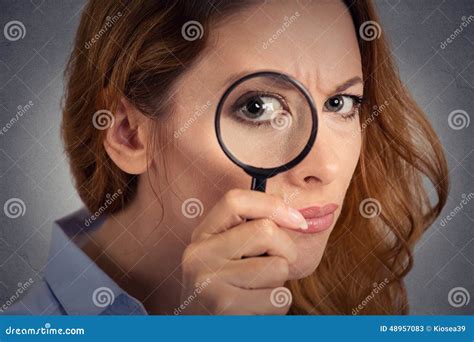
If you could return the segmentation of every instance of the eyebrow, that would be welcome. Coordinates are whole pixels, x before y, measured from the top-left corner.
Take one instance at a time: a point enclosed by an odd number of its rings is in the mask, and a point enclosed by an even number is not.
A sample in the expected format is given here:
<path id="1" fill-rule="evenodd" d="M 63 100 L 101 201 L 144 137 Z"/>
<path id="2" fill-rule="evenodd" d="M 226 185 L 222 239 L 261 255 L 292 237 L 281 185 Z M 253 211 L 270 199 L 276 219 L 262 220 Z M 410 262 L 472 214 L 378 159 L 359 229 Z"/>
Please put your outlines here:
<path id="1" fill-rule="evenodd" d="M 360 76 L 356 76 L 346 81 L 338 86 L 334 89 L 333 93 L 339 93 L 357 84 L 362 84 L 364 83 Z"/>
<path id="2" fill-rule="evenodd" d="M 357 84 L 362 84 L 364 83 L 361 77 L 355 76 L 346 81 L 339 85 L 333 90 L 332 94 L 340 93 L 353 86 Z M 225 82 L 225 86 L 228 86 L 248 74 L 253 73 L 259 71 L 252 71 L 247 70 L 238 72 L 231 75 Z M 275 81 L 277 83 L 284 87 L 284 86 L 288 87 L 288 83 L 284 81 L 278 77 L 272 77 Z"/>
<path id="3" fill-rule="evenodd" d="M 233 74 L 225 81 L 224 85 L 228 87 L 229 86 L 241 78 L 249 74 L 250 74 L 262 71 L 270 71 L 268 70 L 256 70 L 252 71 L 246 70 L 244 71 L 238 72 Z M 279 86 L 284 89 L 292 90 L 295 88 L 294 87 L 281 77 L 277 75 L 269 75 L 269 78 L 273 80 L 275 84 Z M 278 72 L 280 71 L 275 71 Z"/>

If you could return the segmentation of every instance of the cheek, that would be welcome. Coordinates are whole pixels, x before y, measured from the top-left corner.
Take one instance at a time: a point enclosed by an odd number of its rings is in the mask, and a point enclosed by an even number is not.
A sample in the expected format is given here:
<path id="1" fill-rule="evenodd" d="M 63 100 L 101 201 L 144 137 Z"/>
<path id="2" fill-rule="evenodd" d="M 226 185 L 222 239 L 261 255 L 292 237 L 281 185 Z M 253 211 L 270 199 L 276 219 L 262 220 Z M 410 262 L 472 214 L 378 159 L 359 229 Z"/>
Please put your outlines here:
<path id="1" fill-rule="evenodd" d="M 343 171 L 342 176 L 346 181 L 348 183 L 352 177 L 360 157 L 361 145 L 360 137 L 353 140 L 351 145 L 350 143 L 344 150 L 339 151 L 339 156 L 341 161 L 342 171 Z"/>
<path id="2" fill-rule="evenodd" d="M 336 154 L 340 163 L 339 183 L 344 185 L 344 193 L 347 188 L 352 178 L 360 156 L 361 150 L 361 132 L 358 119 L 349 123 L 346 131 L 340 131 L 332 133 L 332 142 L 333 146 L 340 146 L 335 151 Z"/>
<path id="3" fill-rule="evenodd" d="M 168 144 L 164 155 L 169 183 L 168 187 L 175 198 L 171 198 L 172 210 L 182 223 L 190 223 L 190 220 L 182 215 L 184 202 L 193 197 L 202 203 L 203 210 L 202 214 L 191 221 L 193 225 L 198 224 L 221 197 L 229 190 L 235 188 L 250 188 L 250 177 L 228 159 L 221 149 L 214 134 L 213 122 L 206 117 L 201 117 L 199 120 L 188 126 L 186 130 L 179 135 L 175 135 L 173 144 Z"/>
<path id="4" fill-rule="evenodd" d="M 206 119 L 200 126 L 200 131 L 196 130 L 190 135 L 188 139 L 182 141 L 180 148 L 191 156 L 193 163 L 191 167 L 200 171 L 206 181 L 203 185 L 198 184 L 204 193 L 212 189 L 213 192 L 218 192 L 220 197 L 232 188 L 250 188 L 250 177 L 240 168 L 228 159 L 222 150 L 217 140 L 214 129 L 214 121 Z M 192 183 L 197 183 L 198 179 L 194 179 Z"/>

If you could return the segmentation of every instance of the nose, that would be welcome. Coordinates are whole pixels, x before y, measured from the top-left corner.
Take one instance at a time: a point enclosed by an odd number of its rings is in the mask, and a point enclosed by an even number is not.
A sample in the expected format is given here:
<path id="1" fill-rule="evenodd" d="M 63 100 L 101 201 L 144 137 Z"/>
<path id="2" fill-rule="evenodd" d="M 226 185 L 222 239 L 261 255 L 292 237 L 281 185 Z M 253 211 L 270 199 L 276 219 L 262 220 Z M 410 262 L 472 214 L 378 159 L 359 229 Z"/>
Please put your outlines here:
<path id="1" fill-rule="evenodd" d="M 337 146 L 334 146 L 331 140 L 331 132 L 322 125 L 321 125 L 315 142 L 309 154 L 297 165 L 287 172 L 290 182 L 299 187 L 315 187 L 329 184 L 335 180 L 341 167 L 339 158 L 336 150 Z"/>

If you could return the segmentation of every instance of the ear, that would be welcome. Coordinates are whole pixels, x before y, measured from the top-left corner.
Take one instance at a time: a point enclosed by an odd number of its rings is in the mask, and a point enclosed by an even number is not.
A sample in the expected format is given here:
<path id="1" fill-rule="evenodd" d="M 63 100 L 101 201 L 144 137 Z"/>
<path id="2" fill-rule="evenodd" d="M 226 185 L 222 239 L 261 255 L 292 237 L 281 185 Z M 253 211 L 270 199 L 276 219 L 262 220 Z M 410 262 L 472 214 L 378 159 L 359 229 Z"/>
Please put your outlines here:
<path id="1" fill-rule="evenodd" d="M 107 130 L 104 142 L 105 149 L 109 156 L 120 169 L 127 173 L 137 175 L 146 172 L 148 166 L 147 159 L 147 148 L 150 120 L 143 113 L 138 110 L 129 102 L 124 98 L 122 98 L 114 115 L 114 119 L 113 123 Z"/>

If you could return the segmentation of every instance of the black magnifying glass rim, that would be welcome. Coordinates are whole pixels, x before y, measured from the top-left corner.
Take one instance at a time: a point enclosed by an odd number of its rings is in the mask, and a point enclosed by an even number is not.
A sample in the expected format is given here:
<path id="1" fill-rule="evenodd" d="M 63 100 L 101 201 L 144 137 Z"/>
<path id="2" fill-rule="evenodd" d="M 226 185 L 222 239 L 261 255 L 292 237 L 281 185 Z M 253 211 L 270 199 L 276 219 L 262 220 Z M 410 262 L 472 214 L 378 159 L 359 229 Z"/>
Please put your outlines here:
<path id="1" fill-rule="evenodd" d="M 257 177 L 270 178 L 293 167 L 303 160 L 310 151 L 316 139 L 318 127 L 317 109 L 313 99 L 305 87 L 299 81 L 288 75 L 277 71 L 260 71 L 246 75 L 239 79 L 229 86 L 222 96 L 217 106 L 215 118 L 215 129 L 218 142 L 223 151 L 232 162 L 243 169 L 248 174 L 253 177 Z M 246 164 L 242 162 L 232 154 L 230 150 L 225 145 L 222 139 L 220 124 L 220 120 L 222 109 L 227 98 L 232 91 L 239 85 L 245 81 L 252 78 L 262 77 L 263 76 L 269 76 L 280 77 L 290 82 L 303 94 L 310 106 L 312 118 L 312 127 L 310 136 L 306 144 L 300 153 L 293 159 L 287 163 L 274 168 L 261 168 Z"/>

